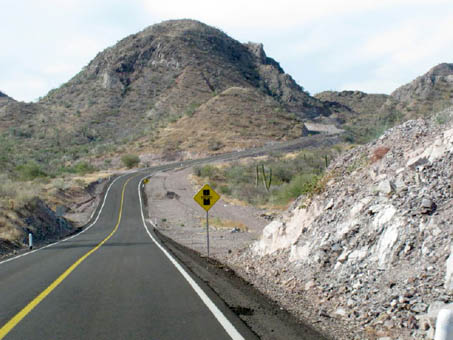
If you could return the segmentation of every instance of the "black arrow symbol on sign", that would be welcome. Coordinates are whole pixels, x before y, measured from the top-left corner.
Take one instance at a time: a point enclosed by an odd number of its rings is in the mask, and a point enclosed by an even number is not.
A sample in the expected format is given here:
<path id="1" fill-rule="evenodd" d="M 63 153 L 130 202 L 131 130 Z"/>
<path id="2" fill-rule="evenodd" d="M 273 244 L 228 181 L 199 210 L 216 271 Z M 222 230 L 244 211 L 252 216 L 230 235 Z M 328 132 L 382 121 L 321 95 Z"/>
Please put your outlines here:
<path id="1" fill-rule="evenodd" d="M 202 197 L 203 199 L 203 205 L 209 206 L 210 204 L 211 195 L 210 197 L 210 191 L 209 189 L 205 189 L 204 188 Z"/>

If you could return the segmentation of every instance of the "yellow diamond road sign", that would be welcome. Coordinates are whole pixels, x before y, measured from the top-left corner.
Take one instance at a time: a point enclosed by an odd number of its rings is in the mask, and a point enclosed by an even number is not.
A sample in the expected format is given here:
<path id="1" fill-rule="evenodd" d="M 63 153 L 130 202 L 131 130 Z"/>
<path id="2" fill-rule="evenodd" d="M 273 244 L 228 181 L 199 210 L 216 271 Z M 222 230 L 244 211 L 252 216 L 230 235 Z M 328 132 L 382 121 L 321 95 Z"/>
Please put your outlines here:
<path id="1" fill-rule="evenodd" d="M 194 196 L 194 200 L 203 208 L 207 211 L 220 199 L 220 196 L 207 184 L 205 184 L 198 193 Z"/>

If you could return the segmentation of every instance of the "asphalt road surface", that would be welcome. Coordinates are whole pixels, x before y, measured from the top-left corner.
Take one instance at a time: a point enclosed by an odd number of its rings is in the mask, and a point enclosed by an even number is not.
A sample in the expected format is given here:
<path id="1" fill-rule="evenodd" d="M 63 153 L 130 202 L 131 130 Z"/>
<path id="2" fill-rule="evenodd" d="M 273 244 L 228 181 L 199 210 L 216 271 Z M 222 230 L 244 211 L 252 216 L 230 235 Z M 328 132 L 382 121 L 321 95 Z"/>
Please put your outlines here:
<path id="1" fill-rule="evenodd" d="M 160 244 L 150 227 L 144 224 L 141 200 L 138 187 L 145 174 L 127 174 L 116 179 L 106 194 L 105 204 L 99 209 L 97 221 L 84 232 L 66 240 L 38 250 L 30 254 L 4 261 L 0 265 L 0 339 L 157 339 L 255 339 L 254 334 L 201 282 L 186 271 Z"/>
<path id="2" fill-rule="evenodd" d="M 338 137 L 314 137 L 286 143 L 272 144 L 261 148 L 230 153 L 204 159 L 171 164 L 124 175 L 113 180 L 104 197 L 103 203 L 98 209 L 91 224 L 80 233 L 61 241 L 0 262 L 0 339 L 66 339 L 147 339 L 151 340 L 180 339 L 189 340 L 256 339 L 255 334 L 202 282 L 191 274 L 163 247 L 150 226 L 145 224 L 141 194 L 139 188 L 143 179 L 155 172 L 173 168 L 218 160 L 228 160 L 260 155 L 279 150 L 289 151 L 320 144 L 335 144 Z"/>

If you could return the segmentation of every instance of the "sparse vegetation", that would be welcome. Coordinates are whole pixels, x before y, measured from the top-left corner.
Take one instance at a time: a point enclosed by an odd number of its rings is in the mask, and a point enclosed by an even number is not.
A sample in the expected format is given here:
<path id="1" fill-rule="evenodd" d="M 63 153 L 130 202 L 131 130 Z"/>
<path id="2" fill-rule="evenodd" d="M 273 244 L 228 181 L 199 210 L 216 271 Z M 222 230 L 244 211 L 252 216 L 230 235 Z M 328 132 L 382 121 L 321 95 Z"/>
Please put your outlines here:
<path id="1" fill-rule="evenodd" d="M 131 168 L 136 167 L 139 165 L 140 161 L 140 157 L 134 154 L 125 154 L 127 155 L 123 155 L 121 158 L 122 163 L 128 168 Z"/>
<path id="2" fill-rule="evenodd" d="M 256 205 L 277 205 L 282 206 L 301 195 L 310 193 L 317 189 L 317 184 L 320 180 L 325 169 L 326 155 L 331 159 L 339 152 L 333 148 L 320 150 L 306 150 L 297 154 L 285 155 L 273 155 L 263 160 L 255 159 L 244 162 L 234 162 L 224 166 L 203 165 L 194 167 L 193 174 L 204 181 L 209 181 L 212 186 L 222 194 Z M 267 185 L 263 185 L 262 171 L 265 167 Z M 272 183 L 270 184 L 270 172 L 272 170 Z"/>

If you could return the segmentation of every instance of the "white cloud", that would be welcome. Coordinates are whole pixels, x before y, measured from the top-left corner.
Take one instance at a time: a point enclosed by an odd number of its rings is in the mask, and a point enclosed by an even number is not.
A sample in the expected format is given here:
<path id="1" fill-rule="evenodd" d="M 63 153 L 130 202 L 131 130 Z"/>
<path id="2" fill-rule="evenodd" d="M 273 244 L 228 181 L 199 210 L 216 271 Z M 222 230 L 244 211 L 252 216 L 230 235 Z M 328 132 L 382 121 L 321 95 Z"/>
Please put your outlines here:
<path id="1" fill-rule="evenodd" d="M 217 2 L 210 0 L 187 1 L 183 0 L 158 1 L 152 0 L 142 0 L 145 7 L 154 16 L 165 19 L 176 18 L 193 18 L 223 27 L 274 29 L 283 29 L 296 27 L 333 16 L 339 16 L 373 10 L 377 10 L 402 5 L 428 4 L 448 3 L 450 0 L 433 0 L 429 1 L 423 0 L 349 0 L 345 1 L 331 0 L 281 0 L 276 3 L 271 3 L 260 0 L 233 0 L 222 2 Z"/>
<path id="2" fill-rule="evenodd" d="M 169 0 L 165 1 L 145 0 L 39 0 L 33 1 L 19 0 L 2 5 L 5 14 L 0 22 L 0 34 L 2 38 L 2 52 L 0 56 L 0 65 L 7 65 L 0 74 L 0 90 L 21 100 L 31 100 L 48 92 L 51 88 L 71 78 L 99 52 L 119 40 L 147 26 L 167 19 L 192 18 L 220 28 L 237 40 L 263 42 L 267 54 L 278 61 L 284 69 L 309 90 L 338 89 L 353 88 L 375 92 L 389 92 L 440 62 L 453 62 L 453 3 L 449 0 L 299 0 L 281 0 L 276 3 L 253 0 L 231 0 L 226 2 Z"/>

